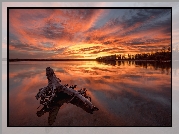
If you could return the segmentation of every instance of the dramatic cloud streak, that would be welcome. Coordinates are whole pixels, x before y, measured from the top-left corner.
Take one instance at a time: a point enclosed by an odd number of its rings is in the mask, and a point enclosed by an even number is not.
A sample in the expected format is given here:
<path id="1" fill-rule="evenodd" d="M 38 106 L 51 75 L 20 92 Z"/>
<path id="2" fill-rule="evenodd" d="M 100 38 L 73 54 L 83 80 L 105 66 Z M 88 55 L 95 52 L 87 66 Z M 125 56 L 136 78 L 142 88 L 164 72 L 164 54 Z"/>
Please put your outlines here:
<path id="1" fill-rule="evenodd" d="M 149 52 L 157 50 L 171 45 L 171 9 L 9 9 L 9 42 L 10 58 L 80 58 L 95 58 L 99 56 L 114 54 Z"/>

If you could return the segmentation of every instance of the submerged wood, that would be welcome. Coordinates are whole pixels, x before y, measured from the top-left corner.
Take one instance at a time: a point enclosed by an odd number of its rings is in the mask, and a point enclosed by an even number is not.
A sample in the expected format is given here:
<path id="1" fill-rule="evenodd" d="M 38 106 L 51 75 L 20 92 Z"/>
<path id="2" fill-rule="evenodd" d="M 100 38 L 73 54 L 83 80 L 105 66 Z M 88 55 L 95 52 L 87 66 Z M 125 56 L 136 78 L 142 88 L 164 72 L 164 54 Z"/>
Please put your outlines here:
<path id="1" fill-rule="evenodd" d="M 54 106 L 59 110 L 59 109 L 63 104 L 64 103 L 70 103 L 82 108 L 84 110 L 89 113 L 94 113 L 92 112 L 98 110 L 98 108 L 94 106 L 91 102 L 91 98 L 90 97 L 86 95 L 86 89 L 76 90 L 73 89 L 77 86 L 76 85 L 68 87 L 67 86 L 69 85 L 63 85 L 61 84 L 61 80 L 58 78 L 56 76 L 52 68 L 48 67 L 46 69 L 46 75 L 48 80 L 48 84 L 47 86 L 40 89 L 36 96 L 35 96 L 37 100 L 40 98 L 41 98 L 40 103 L 41 104 L 45 106 L 36 114 L 40 117 L 45 112 L 49 111 L 49 116 L 50 118 L 50 113 L 55 113 L 50 110 L 52 110 Z M 88 99 L 89 97 L 90 99 L 90 100 Z M 56 113 L 55 115 L 59 112 Z M 51 124 L 50 122 L 49 124 Z"/>
<path id="2" fill-rule="evenodd" d="M 73 99 L 72 100 L 73 96 L 69 96 L 68 94 L 62 92 L 58 92 L 57 95 L 57 97 L 55 97 L 53 103 L 49 103 L 51 104 L 47 107 L 48 106 L 43 106 L 43 108 L 36 113 L 38 117 L 40 117 L 46 113 L 48 113 L 49 114 L 48 119 L 48 124 L 51 125 L 55 122 L 57 115 L 61 107 L 64 103 L 69 103 L 81 108 L 88 113 L 93 114 L 93 110 L 94 111 L 100 110 L 96 107 L 95 107 L 92 109 L 86 106 L 80 99 L 76 97 Z"/>

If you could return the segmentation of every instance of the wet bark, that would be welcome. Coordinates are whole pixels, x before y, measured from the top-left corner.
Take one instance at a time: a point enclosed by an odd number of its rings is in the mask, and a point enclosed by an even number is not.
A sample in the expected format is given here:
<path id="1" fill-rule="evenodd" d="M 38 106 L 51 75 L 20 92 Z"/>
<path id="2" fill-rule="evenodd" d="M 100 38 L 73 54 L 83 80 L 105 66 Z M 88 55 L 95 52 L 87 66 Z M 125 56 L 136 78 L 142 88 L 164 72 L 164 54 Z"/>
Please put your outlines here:
<path id="1" fill-rule="evenodd" d="M 48 67 L 46 69 L 46 75 L 48 80 L 48 84 L 47 86 L 40 89 L 36 96 L 35 96 L 37 100 L 41 97 L 40 104 L 44 105 L 44 106 L 41 110 L 37 112 L 37 116 L 42 116 L 45 112 L 49 112 L 49 116 L 48 121 L 49 121 L 49 125 L 53 124 L 56 118 L 56 116 L 61 106 L 65 103 L 70 103 L 77 106 L 78 107 L 82 108 L 85 111 L 92 114 L 93 112 L 99 110 L 98 108 L 93 105 L 91 101 L 91 97 L 87 96 L 86 93 L 87 90 L 85 89 L 78 90 L 78 91 L 73 89 L 77 86 L 76 85 L 68 87 L 68 85 L 63 85 L 61 84 L 61 80 L 58 78 L 56 76 L 52 68 Z M 88 99 L 89 97 L 90 99 L 90 100 Z"/>

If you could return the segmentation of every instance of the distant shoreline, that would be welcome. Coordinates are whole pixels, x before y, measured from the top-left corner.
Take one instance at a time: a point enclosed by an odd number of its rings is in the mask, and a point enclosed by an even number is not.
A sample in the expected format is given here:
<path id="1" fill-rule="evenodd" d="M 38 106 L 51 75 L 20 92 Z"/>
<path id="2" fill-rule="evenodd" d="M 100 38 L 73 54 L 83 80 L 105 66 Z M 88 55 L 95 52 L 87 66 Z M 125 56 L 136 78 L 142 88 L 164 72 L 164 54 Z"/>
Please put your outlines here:
<path id="1" fill-rule="evenodd" d="M 9 59 L 9 62 L 13 62 L 26 61 L 96 61 L 103 62 L 118 61 L 159 61 L 157 60 L 142 60 L 128 59 L 114 60 L 107 60 L 107 61 L 92 59 Z M 167 60 L 167 62 L 171 62 L 171 60 Z"/>
<path id="2" fill-rule="evenodd" d="M 96 61 L 96 59 L 9 59 L 9 62 L 13 62 L 24 61 Z"/>

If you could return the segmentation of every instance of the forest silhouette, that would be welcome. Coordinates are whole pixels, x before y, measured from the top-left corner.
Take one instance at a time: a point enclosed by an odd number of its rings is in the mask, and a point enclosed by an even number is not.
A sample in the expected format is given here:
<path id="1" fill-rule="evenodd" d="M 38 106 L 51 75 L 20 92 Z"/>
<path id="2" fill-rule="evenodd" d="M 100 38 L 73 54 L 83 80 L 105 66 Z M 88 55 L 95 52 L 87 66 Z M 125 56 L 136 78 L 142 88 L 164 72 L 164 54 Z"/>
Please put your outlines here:
<path id="1" fill-rule="evenodd" d="M 164 47 L 160 50 L 155 52 L 147 53 L 143 53 L 131 54 L 127 54 L 127 57 L 125 54 L 121 54 L 117 55 L 116 54 L 107 56 L 99 57 L 96 58 L 97 61 L 105 61 L 103 62 L 107 61 L 122 60 L 146 60 L 161 61 L 171 61 L 172 56 L 171 49 L 170 47 L 166 48 L 168 47 Z M 174 52 L 177 53 L 179 52 Z"/>

